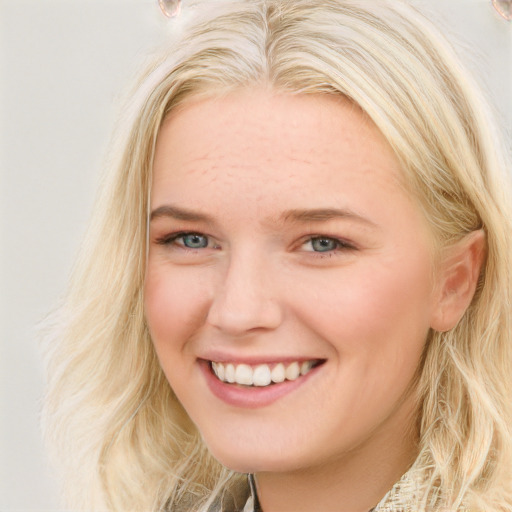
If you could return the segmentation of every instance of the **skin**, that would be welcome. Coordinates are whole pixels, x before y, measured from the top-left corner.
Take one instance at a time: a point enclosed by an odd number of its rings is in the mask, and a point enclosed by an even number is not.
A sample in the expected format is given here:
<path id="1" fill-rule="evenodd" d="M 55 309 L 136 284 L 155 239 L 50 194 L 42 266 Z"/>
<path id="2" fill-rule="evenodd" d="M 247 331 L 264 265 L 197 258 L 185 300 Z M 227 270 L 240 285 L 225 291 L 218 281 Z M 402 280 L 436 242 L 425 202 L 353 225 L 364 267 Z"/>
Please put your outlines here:
<path id="1" fill-rule="evenodd" d="M 200 431 L 212 454 L 223 464 L 237 471 L 255 473 L 260 501 L 265 512 L 306 511 L 369 511 L 407 469 L 417 455 L 417 405 L 413 388 L 429 328 L 450 328 L 459 318 L 472 295 L 472 284 L 461 299 L 456 285 L 474 273 L 481 254 L 481 242 L 467 242 L 460 251 L 468 263 L 465 267 L 456 251 L 441 265 L 433 260 L 432 236 L 419 208 L 403 184 L 399 162 L 381 133 L 358 108 L 343 99 L 326 96 L 283 95 L 267 90 L 247 90 L 212 99 L 193 100 L 165 120 L 157 141 L 151 197 L 152 218 L 145 292 L 146 317 L 159 360 L 173 390 Z M 255 409 L 231 406 L 211 393 L 198 361 L 217 358 L 219 354 L 235 360 L 248 357 L 326 360 L 303 385 L 269 405 Z M 209 245 L 201 248 L 188 248 L 181 233 L 197 233 Z M 317 209 L 343 209 L 344 215 L 304 214 Z M 194 213 L 195 218 L 176 218 L 176 208 Z M 327 239 L 328 251 L 318 252 L 318 238 Z M 442 268 L 436 277 L 433 268 Z"/>

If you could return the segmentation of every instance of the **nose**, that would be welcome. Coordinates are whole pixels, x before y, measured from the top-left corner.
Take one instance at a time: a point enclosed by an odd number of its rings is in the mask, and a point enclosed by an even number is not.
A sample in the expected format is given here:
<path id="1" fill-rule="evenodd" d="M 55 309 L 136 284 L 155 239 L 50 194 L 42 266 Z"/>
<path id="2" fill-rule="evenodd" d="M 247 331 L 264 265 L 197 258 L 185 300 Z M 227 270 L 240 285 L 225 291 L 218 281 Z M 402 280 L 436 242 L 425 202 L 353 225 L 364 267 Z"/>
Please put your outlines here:
<path id="1" fill-rule="evenodd" d="M 238 337 L 255 332 L 275 329 L 281 324 L 283 315 L 282 306 L 278 297 L 279 279 L 271 269 L 264 256 L 257 256 L 253 253 L 231 258 L 226 272 L 214 291 L 214 296 L 209 310 L 207 319 L 210 324 L 224 333 L 229 335 Z"/>

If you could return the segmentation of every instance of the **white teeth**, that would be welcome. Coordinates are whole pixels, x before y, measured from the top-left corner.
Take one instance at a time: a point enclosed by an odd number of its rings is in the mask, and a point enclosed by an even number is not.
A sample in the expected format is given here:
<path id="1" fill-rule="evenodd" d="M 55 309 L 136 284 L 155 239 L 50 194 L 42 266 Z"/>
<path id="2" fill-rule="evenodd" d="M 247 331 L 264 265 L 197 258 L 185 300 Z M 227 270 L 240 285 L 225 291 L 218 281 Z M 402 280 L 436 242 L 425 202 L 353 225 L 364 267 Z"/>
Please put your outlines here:
<path id="1" fill-rule="evenodd" d="M 296 361 L 287 367 L 285 373 L 287 381 L 288 380 L 295 380 L 299 377 L 300 373 L 300 370 L 299 365 Z"/>
<path id="2" fill-rule="evenodd" d="M 262 387 L 270 385 L 272 383 L 281 383 L 287 380 L 292 381 L 306 374 L 313 368 L 314 360 L 300 362 L 292 362 L 286 366 L 282 363 L 276 364 L 271 370 L 269 364 L 261 364 L 254 367 L 247 364 L 240 364 L 212 362 L 212 369 L 214 373 L 221 381 L 229 383 L 234 383 L 247 386 L 255 386 Z"/>
<path id="3" fill-rule="evenodd" d="M 233 364 L 227 364 L 225 368 L 225 377 L 224 381 L 230 383 L 234 383 L 235 381 L 235 368 Z M 218 366 L 223 366 L 222 363 L 218 363 Z"/>
<path id="4" fill-rule="evenodd" d="M 246 385 L 253 385 L 253 373 L 252 368 L 248 365 L 244 364 L 236 365 L 235 376 L 235 382 L 239 384 Z"/>
<path id="5" fill-rule="evenodd" d="M 271 372 L 269 366 L 265 364 L 263 364 L 256 367 L 253 372 L 253 384 L 256 386 L 266 386 L 270 384 L 272 380 L 271 377 Z"/>
<path id="6" fill-rule="evenodd" d="M 300 374 L 303 375 L 307 374 L 311 369 L 312 368 L 313 362 L 311 361 L 306 361 L 302 363 L 300 367 Z"/>
<path id="7" fill-rule="evenodd" d="M 283 364 L 279 363 L 272 369 L 271 376 L 272 382 L 277 383 L 285 382 L 284 381 L 286 377 L 285 374 L 285 368 Z"/>
<path id="8" fill-rule="evenodd" d="M 218 364 L 217 367 L 216 374 L 220 380 L 224 380 L 225 378 L 225 369 L 224 365 L 220 364 Z"/>

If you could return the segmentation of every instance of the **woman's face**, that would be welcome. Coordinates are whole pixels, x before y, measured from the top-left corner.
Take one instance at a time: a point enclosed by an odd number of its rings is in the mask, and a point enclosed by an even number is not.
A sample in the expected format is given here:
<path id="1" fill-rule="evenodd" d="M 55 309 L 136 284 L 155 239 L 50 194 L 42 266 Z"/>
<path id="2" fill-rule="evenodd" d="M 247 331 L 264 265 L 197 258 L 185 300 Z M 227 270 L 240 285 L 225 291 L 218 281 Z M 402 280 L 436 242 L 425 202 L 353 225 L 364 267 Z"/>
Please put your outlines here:
<path id="1" fill-rule="evenodd" d="M 151 199 L 150 245 L 145 290 L 146 315 L 156 352 L 168 381 L 214 455 L 228 467 L 245 472 L 286 471 L 339 461 L 368 446 L 398 451 L 414 421 L 415 403 L 411 390 L 435 307 L 432 253 L 427 230 L 419 208 L 401 183 L 400 165 L 383 136 L 358 108 L 343 99 L 325 96 L 282 95 L 254 89 L 220 98 L 191 102 L 165 120 L 157 141 Z"/>

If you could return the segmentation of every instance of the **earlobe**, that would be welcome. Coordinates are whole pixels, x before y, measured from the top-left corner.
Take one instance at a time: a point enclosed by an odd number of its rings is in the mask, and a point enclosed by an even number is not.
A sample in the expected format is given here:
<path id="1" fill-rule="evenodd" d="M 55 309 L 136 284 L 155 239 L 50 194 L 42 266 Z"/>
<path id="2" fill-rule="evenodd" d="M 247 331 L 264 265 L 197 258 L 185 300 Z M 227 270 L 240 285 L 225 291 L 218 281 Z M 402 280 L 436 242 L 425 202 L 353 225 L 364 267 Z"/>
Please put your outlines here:
<path id="1" fill-rule="evenodd" d="M 448 248 L 442 259 L 436 278 L 436 299 L 431 321 L 431 328 L 440 332 L 448 331 L 455 327 L 472 301 L 477 286 L 480 273 L 486 257 L 486 236 L 484 231 L 480 229 L 470 233 L 454 245 Z"/>

